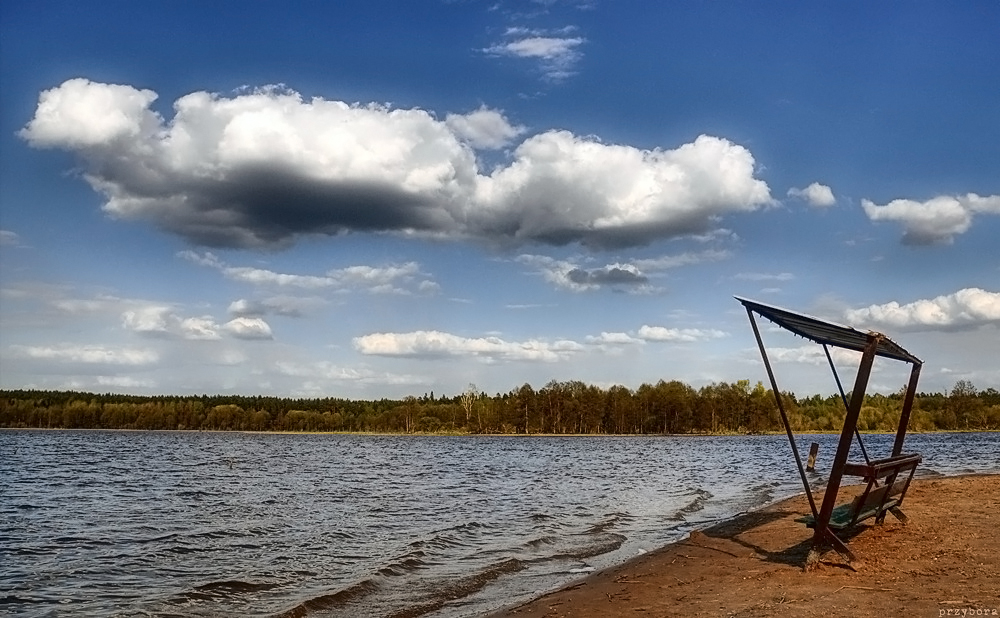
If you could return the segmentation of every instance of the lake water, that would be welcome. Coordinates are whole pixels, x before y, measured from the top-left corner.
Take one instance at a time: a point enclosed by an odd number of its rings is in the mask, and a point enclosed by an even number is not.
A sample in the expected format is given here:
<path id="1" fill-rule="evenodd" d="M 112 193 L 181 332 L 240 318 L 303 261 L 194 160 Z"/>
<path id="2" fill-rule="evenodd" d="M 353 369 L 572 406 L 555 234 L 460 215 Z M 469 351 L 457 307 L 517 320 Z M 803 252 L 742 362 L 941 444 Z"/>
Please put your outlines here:
<path id="1" fill-rule="evenodd" d="M 473 616 L 526 599 L 685 536 L 689 531 L 802 491 L 785 436 L 679 437 L 444 437 L 85 431 L 0 431 L 0 611 L 29 616 L 85 615 L 158 616 Z M 1000 472 L 1000 434 L 910 434 L 905 450 L 924 453 L 918 476 Z M 812 441 L 821 443 L 819 469 L 829 466 L 838 436 L 797 436 L 803 455 Z M 871 457 L 888 456 L 893 435 L 864 436 Z"/>

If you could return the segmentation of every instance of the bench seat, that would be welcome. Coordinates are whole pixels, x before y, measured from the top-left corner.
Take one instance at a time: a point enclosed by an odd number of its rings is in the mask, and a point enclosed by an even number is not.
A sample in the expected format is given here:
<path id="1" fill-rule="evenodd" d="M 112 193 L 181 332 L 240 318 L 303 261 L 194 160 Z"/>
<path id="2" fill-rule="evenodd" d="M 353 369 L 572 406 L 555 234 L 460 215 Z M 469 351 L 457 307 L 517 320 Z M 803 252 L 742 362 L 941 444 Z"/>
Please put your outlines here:
<path id="1" fill-rule="evenodd" d="M 843 530 L 849 528 L 862 521 L 874 517 L 877 523 L 881 523 L 887 512 L 891 512 L 899 519 L 905 523 L 907 519 L 899 507 L 904 498 L 917 466 L 923 460 L 919 453 L 900 455 L 867 463 L 849 463 L 845 465 L 844 474 L 863 477 L 867 483 L 865 490 L 851 502 L 839 505 L 832 510 L 828 526 L 832 530 Z M 808 514 L 794 520 L 814 529 L 817 523 L 813 514 Z"/>

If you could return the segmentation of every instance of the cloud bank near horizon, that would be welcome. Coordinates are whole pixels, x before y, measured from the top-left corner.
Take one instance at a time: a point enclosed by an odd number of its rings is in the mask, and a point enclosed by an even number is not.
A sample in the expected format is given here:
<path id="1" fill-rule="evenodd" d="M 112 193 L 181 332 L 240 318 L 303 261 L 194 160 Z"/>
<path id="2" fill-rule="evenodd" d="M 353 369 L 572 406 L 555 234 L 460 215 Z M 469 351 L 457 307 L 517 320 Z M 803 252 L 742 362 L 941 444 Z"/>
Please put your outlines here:
<path id="1" fill-rule="evenodd" d="M 229 96 L 197 91 L 175 100 L 169 121 L 151 108 L 159 95 L 149 90 L 76 78 L 41 93 L 34 117 L 18 134 L 33 147 L 72 151 L 82 162 L 86 181 L 106 199 L 103 210 L 115 218 L 147 221 L 198 246 L 230 248 L 281 248 L 304 236 L 365 232 L 466 240 L 502 245 L 577 243 L 595 249 L 636 247 L 658 240 L 714 231 L 723 215 L 756 210 L 774 203 L 767 183 L 755 177 L 755 159 L 747 149 L 723 138 L 703 135 L 674 149 L 645 149 L 606 143 L 561 130 L 545 130 L 514 144 L 525 128 L 512 124 L 501 112 L 483 106 L 466 115 L 450 114 L 443 120 L 424 110 L 311 98 L 278 85 L 243 91 Z M 480 167 L 478 151 L 508 148 L 507 162 L 486 173 Z"/>

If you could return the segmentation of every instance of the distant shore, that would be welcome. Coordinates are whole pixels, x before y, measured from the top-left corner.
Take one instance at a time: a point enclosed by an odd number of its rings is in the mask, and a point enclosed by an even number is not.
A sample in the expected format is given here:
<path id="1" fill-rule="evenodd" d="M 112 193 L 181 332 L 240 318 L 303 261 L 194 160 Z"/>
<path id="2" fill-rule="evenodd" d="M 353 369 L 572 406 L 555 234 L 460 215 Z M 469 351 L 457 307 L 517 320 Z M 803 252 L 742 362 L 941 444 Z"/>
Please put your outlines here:
<path id="1" fill-rule="evenodd" d="M 196 429 L 146 429 L 124 428 L 75 428 L 53 427 L 0 427 L 0 431 L 82 431 L 162 432 L 241 434 L 294 435 L 388 436 L 429 437 L 499 437 L 522 438 L 616 438 L 683 437 L 687 438 L 718 437 L 784 436 L 785 432 L 773 431 L 750 433 L 720 432 L 716 433 L 484 433 L 462 432 L 389 432 L 337 431 L 259 430 Z M 907 434 L 996 433 L 1000 433 L 1000 429 L 959 429 L 949 430 L 909 430 Z M 878 430 L 860 430 L 861 435 L 894 435 L 896 431 Z M 806 431 L 798 432 L 797 435 L 839 435 L 840 431 Z"/>
<path id="2" fill-rule="evenodd" d="M 848 538 L 849 545 L 862 562 L 852 571 L 835 552 L 826 554 L 818 570 L 802 571 L 813 531 L 793 520 L 810 509 L 803 494 L 691 534 L 689 538 L 601 572 L 525 604 L 498 611 L 492 618 L 530 618 L 634 616 L 809 616 L 828 618 L 835 616 L 1000 616 L 1000 527 L 996 516 L 1000 511 L 1000 475 L 971 475 L 915 480 L 902 506 L 910 521 L 906 527 L 889 515 L 883 525 L 863 524 Z M 844 487 L 845 498 L 858 488 Z"/>

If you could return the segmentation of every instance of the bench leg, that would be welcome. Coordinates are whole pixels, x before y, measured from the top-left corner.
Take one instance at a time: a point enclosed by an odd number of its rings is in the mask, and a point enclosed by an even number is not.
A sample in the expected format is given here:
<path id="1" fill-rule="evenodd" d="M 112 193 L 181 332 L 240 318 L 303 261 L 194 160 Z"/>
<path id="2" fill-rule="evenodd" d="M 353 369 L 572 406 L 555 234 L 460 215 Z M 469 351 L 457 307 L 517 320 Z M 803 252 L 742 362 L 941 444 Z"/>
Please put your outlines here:
<path id="1" fill-rule="evenodd" d="M 823 533 L 822 541 L 829 543 L 832 548 L 847 559 L 848 567 L 857 572 L 861 563 L 855 554 L 849 549 L 847 545 L 828 528 Z M 822 552 L 822 542 L 818 544 L 814 543 L 808 554 L 804 570 L 809 571 L 815 569 L 819 564 Z"/>
<path id="2" fill-rule="evenodd" d="M 908 523 L 908 519 L 901 509 L 898 507 L 893 507 L 888 510 L 899 520 L 899 521 L 905 525 Z M 884 512 L 882 516 L 884 519 Z"/>

